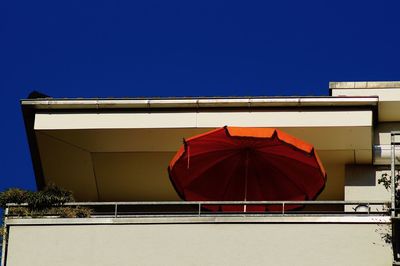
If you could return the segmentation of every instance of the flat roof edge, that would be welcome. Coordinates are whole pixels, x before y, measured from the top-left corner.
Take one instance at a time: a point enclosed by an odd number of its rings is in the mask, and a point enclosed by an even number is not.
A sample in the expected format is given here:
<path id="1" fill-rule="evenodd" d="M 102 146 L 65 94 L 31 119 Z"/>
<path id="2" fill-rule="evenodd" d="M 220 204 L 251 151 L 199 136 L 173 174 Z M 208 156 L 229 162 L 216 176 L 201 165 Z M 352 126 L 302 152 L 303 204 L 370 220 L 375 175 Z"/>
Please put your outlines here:
<path id="1" fill-rule="evenodd" d="M 190 98 L 142 99 L 32 99 L 22 99 L 20 105 L 37 109 L 105 109 L 128 108 L 191 108 L 214 107 L 284 107 L 319 106 L 376 106 L 379 100 L 377 96 L 353 97 L 345 97 L 341 96 L 335 97 L 332 96 L 328 97 L 284 97 L 262 98 Z"/>
<path id="2" fill-rule="evenodd" d="M 385 89 L 383 88 L 390 89 L 399 89 L 400 87 L 400 81 L 360 81 L 356 82 L 330 82 L 329 84 L 329 88 L 330 90 L 335 89 Z"/>

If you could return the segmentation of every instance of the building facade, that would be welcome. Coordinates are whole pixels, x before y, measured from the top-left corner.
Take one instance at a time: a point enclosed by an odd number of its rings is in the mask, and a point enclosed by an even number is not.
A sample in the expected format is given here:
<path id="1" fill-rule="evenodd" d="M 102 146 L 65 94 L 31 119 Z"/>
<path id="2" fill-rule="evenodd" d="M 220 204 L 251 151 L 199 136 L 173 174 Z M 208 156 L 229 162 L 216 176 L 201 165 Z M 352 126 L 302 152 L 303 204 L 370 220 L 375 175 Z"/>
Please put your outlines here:
<path id="1" fill-rule="evenodd" d="M 97 211 L 89 218 L 60 218 L 54 217 L 32 218 L 10 216 L 6 218 L 7 235 L 3 249 L 3 265 L 245 265 L 392 265 L 397 260 L 396 231 L 393 193 L 378 182 L 384 175 L 392 176 L 397 158 L 392 152 L 400 126 L 400 82 L 330 82 L 330 96 L 314 97 L 187 98 L 115 99 L 61 99 L 45 98 L 27 99 L 21 101 L 38 189 L 52 182 L 73 192 L 78 204 L 89 205 Z M 280 129 L 314 145 L 328 174 L 328 179 L 325 189 L 314 202 L 305 202 L 302 211 L 254 214 L 246 213 L 226 214 L 205 212 L 201 202 L 182 202 L 170 182 L 166 170 L 169 162 L 182 144 L 182 139 L 225 125 L 248 127 L 272 127 Z M 288 201 L 274 204 L 295 204 Z"/>

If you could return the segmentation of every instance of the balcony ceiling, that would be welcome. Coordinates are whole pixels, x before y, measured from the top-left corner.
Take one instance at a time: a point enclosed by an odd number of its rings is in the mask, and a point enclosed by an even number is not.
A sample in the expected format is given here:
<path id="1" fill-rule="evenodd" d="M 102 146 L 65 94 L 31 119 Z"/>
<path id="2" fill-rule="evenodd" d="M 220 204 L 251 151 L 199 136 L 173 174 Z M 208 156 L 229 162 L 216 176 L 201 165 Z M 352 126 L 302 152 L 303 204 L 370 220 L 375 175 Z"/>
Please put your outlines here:
<path id="1" fill-rule="evenodd" d="M 77 113 L 61 114 L 50 114 L 44 113 L 36 114 L 34 129 L 45 183 L 52 182 L 73 191 L 78 201 L 100 201 L 175 200 L 179 199 L 169 181 L 167 167 L 169 162 L 182 143 L 182 139 L 225 125 L 240 126 L 277 127 L 299 138 L 314 144 L 328 172 L 328 181 L 325 191 L 320 195 L 320 199 L 343 199 L 344 181 L 344 164 L 361 163 L 372 163 L 372 110 L 336 111 L 313 111 L 277 112 L 226 112 L 130 113 L 82 114 Z"/>

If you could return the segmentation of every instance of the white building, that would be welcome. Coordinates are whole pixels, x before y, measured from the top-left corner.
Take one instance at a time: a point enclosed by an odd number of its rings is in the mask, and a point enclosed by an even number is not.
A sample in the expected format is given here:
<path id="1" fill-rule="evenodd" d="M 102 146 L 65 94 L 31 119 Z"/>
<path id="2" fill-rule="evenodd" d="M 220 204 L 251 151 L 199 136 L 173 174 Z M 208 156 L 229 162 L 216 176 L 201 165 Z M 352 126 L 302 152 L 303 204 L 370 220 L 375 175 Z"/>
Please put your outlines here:
<path id="1" fill-rule="evenodd" d="M 38 218 L 7 217 L 7 243 L 4 247 L 3 265 L 11 266 L 28 265 L 264 265 L 389 265 L 394 262 L 393 245 L 384 241 L 392 234 L 392 220 L 386 204 L 391 202 L 391 193 L 377 182 L 383 173 L 390 173 L 391 153 L 391 133 L 400 129 L 400 82 L 331 82 L 330 96 L 314 97 L 195 98 L 107 99 L 57 99 L 49 98 L 21 100 L 38 189 L 50 182 L 73 191 L 76 199 L 82 202 L 91 202 L 98 211 L 90 218 L 63 219 L 54 217 Z M 275 127 L 315 145 L 328 174 L 328 183 L 314 205 L 306 206 L 301 212 L 227 215 L 213 213 L 189 212 L 191 205 L 182 203 L 171 184 L 166 169 L 169 162 L 182 143 L 182 139 L 225 125 L 252 127 Z"/>

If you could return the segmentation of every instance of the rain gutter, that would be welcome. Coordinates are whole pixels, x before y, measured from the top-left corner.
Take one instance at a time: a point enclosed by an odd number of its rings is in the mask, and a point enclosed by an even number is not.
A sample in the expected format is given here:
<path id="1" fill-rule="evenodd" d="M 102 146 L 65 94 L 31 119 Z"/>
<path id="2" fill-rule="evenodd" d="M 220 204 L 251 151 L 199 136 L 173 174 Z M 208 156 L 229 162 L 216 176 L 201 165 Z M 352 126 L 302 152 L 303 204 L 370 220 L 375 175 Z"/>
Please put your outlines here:
<path id="1" fill-rule="evenodd" d="M 27 99 L 21 100 L 22 107 L 30 107 L 36 109 L 121 109 L 130 108 L 128 109 L 159 108 L 218 108 L 223 107 L 227 108 L 232 107 L 238 108 L 261 107 L 302 107 L 311 106 L 318 107 L 329 106 L 333 107 L 346 106 L 377 106 L 379 99 L 377 96 L 358 97 L 334 97 L 281 97 L 259 98 L 170 98 L 130 99 L 54 99 L 50 98 L 42 99 Z"/>

